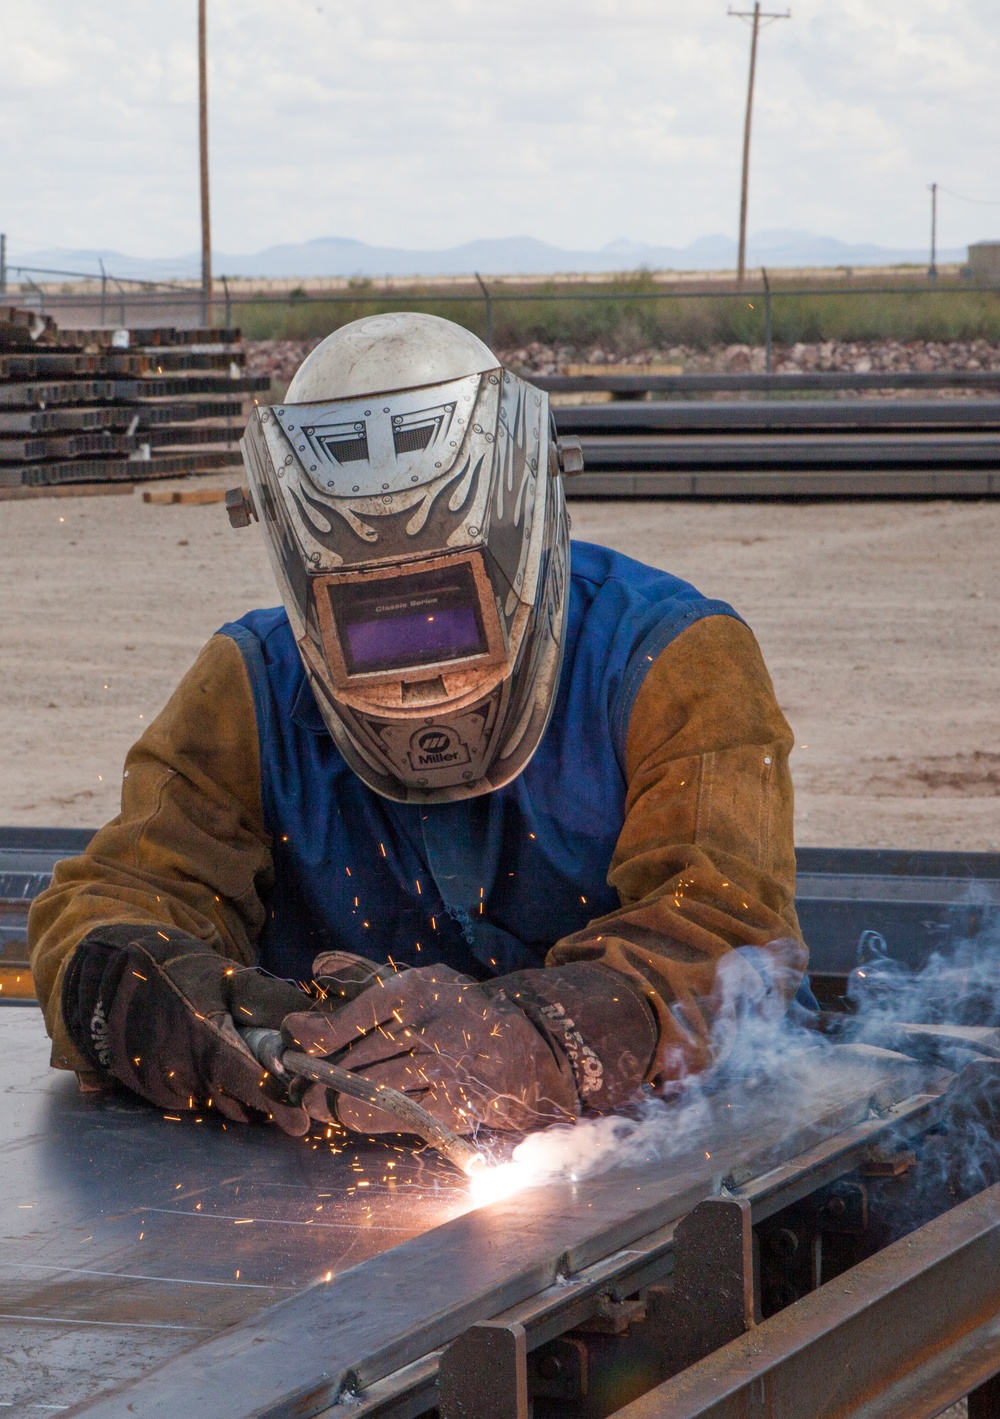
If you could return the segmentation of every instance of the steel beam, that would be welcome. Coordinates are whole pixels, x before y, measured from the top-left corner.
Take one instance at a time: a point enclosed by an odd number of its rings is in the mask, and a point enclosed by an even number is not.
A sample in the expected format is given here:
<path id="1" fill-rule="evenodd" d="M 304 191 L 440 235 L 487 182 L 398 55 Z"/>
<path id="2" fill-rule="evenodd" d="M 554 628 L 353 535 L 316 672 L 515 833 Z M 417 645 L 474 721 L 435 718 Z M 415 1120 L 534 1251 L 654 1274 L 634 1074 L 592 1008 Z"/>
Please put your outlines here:
<path id="1" fill-rule="evenodd" d="M 495 1317 L 499 1324 L 524 1326 L 530 1351 L 547 1356 L 554 1341 L 580 1326 L 588 1330 L 603 1305 L 661 1285 L 674 1275 L 676 1226 L 671 1223 L 569 1276 Z M 817 1144 L 760 1177 L 750 1178 L 739 1188 L 739 1199 L 749 1204 L 754 1225 L 809 1197 L 863 1162 L 883 1134 L 899 1139 L 923 1133 L 937 1120 L 938 1095 L 919 1095 Z M 432 1407 L 439 1356 L 435 1354 L 386 1377 L 353 1396 L 352 1419 L 407 1419 Z M 342 1407 L 333 1405 L 316 1419 L 342 1419 Z M 673 1324 L 677 1312 L 666 1302 L 666 1324 Z M 738 1178 L 731 1176 L 729 1181 L 735 1188 Z M 532 1373 L 533 1388 L 540 1377 Z"/>
<path id="2" fill-rule="evenodd" d="M 1000 401 L 996 400 L 815 400 L 669 401 L 566 406 L 553 410 L 560 435 L 630 435 L 693 430 L 707 431 L 738 430 L 786 430 L 824 428 L 847 430 L 875 428 L 899 429 L 994 428 L 1000 427 Z"/>
<path id="3" fill-rule="evenodd" d="M 617 499 L 696 498 L 746 499 L 914 497 L 992 497 L 1000 492 L 1000 472 L 987 469 L 936 468 L 879 470 L 801 468 L 791 471 L 658 471 L 638 472 L 616 471 L 585 473 L 566 482 L 566 496 L 571 499 Z"/>
<path id="4" fill-rule="evenodd" d="M 891 473 L 893 468 L 965 468 L 979 464 L 1000 471 L 1000 436 L 963 433 L 902 436 L 893 432 L 876 437 L 851 433 L 829 437 L 801 435 L 651 435 L 620 436 L 591 435 L 580 438 L 587 471 L 645 469 L 706 471 L 765 471 L 773 467 L 784 471 L 836 468 Z"/>
<path id="5" fill-rule="evenodd" d="M 969 1200 L 868 1259 L 617 1412 L 615 1419 L 841 1419 L 848 1414 L 867 1419 L 928 1419 L 992 1378 L 1000 1368 L 1000 1185 Z"/>
<path id="6" fill-rule="evenodd" d="M 795 372 L 767 374 L 748 374 L 615 375 L 610 366 L 591 375 L 577 376 L 528 374 L 525 378 L 538 387 L 554 393 L 600 391 L 633 394 L 649 391 L 678 394 L 713 392 L 752 392 L 767 393 L 800 391 L 886 389 L 1000 388 L 1000 371 L 947 371 L 903 373 Z"/>
<path id="7" fill-rule="evenodd" d="M 1000 854 L 798 848 L 797 857 L 796 909 L 810 950 L 810 974 L 827 997 L 841 993 L 846 977 L 857 963 L 858 942 L 864 931 L 876 931 L 886 939 L 890 954 L 913 968 L 922 965 L 933 951 L 947 950 L 959 941 L 982 937 L 1000 923 Z M 47 885 L 54 862 L 81 852 L 92 834 L 85 830 L 0 828 L 0 944 L 19 942 L 18 967 L 26 963 L 25 932 L 29 900 Z"/>

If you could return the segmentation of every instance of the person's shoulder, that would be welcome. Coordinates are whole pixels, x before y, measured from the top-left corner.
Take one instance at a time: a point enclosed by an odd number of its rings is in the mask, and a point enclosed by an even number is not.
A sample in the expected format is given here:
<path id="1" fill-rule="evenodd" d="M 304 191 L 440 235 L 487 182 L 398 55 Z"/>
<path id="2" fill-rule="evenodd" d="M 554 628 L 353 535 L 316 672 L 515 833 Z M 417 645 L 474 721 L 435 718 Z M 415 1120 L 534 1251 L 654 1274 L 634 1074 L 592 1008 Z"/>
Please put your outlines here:
<path id="1" fill-rule="evenodd" d="M 631 596 L 642 601 L 685 600 L 709 600 L 690 583 L 664 570 L 637 560 L 606 546 L 575 540 L 571 541 L 571 579 L 592 596 L 603 587 L 612 585 L 626 589 Z"/>
<path id="2" fill-rule="evenodd" d="M 269 679 L 277 676 L 283 683 L 296 680 L 302 668 L 300 655 L 293 631 L 284 607 L 254 609 L 237 620 L 221 626 L 217 634 L 229 637 L 236 644 L 253 680 L 256 667 L 266 667 Z"/>
<path id="3" fill-rule="evenodd" d="M 573 542 L 572 551 L 573 592 L 570 613 L 570 633 L 578 643 L 612 648 L 606 659 L 608 673 L 613 675 L 622 664 L 634 661 L 643 668 L 693 624 L 706 618 L 725 617 L 739 622 L 743 619 L 729 603 L 706 595 L 681 578 L 601 545 Z"/>
<path id="4" fill-rule="evenodd" d="M 228 635 L 239 642 L 245 637 L 252 637 L 263 644 L 274 638 L 281 639 L 292 634 L 287 614 L 283 606 L 269 608 L 260 608 L 252 610 L 236 620 L 220 627 L 219 634 Z"/>

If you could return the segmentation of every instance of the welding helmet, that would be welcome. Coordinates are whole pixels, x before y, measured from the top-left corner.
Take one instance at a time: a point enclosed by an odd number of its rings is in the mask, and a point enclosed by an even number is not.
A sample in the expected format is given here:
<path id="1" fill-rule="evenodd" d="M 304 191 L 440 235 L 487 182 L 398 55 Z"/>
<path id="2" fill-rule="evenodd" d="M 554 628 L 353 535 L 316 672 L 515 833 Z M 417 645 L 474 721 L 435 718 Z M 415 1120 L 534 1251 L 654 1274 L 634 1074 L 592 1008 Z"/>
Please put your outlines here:
<path id="1" fill-rule="evenodd" d="M 241 446 L 251 486 L 244 517 L 260 517 L 275 574 L 317 704 L 338 748 L 352 769 L 375 791 L 395 801 L 440 802 L 475 796 L 503 786 L 523 770 L 544 734 L 557 690 L 563 647 L 569 552 L 568 519 L 546 395 L 502 368 L 488 347 L 462 327 L 428 314 L 384 314 L 348 324 L 327 337 L 303 362 L 280 404 L 254 409 Z"/>

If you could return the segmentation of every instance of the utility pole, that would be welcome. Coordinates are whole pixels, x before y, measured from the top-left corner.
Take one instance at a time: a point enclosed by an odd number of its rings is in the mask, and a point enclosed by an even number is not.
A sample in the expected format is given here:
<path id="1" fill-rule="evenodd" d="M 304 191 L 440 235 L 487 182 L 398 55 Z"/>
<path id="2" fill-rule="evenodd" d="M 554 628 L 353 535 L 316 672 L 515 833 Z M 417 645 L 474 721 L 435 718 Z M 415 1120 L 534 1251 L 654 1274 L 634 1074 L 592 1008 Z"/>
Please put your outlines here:
<path id="1" fill-rule="evenodd" d="M 207 66 L 206 23 L 206 0 L 198 0 L 199 123 L 202 260 L 202 320 L 205 327 L 209 324 L 211 314 L 212 278 L 209 172 L 208 159 Z"/>
<path id="2" fill-rule="evenodd" d="M 6 295 L 7 291 L 7 269 L 6 248 L 7 238 L 5 233 L 0 233 L 0 296 Z"/>
<path id="3" fill-rule="evenodd" d="M 753 103 L 754 95 L 759 33 L 763 22 L 769 22 L 792 17 L 790 11 L 778 13 L 762 12 L 760 0 L 755 0 L 753 12 L 740 12 L 729 8 L 728 15 L 750 21 L 752 30 L 748 88 L 745 120 L 742 168 L 738 255 L 738 284 L 742 288 L 745 282 L 749 171 Z"/>
<path id="4" fill-rule="evenodd" d="M 934 278 L 938 277 L 937 260 L 937 205 L 938 183 L 930 183 L 931 201 L 931 237 L 930 260 L 928 271 L 928 278 Z"/>

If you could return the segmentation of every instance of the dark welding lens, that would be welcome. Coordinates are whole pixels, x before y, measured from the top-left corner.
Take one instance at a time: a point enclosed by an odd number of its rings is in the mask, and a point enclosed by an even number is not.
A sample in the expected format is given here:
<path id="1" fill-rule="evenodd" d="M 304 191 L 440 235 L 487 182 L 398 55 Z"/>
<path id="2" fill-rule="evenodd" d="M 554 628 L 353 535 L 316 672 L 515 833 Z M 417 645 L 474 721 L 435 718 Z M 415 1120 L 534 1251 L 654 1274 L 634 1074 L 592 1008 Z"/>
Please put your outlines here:
<path id="1" fill-rule="evenodd" d="M 488 648 L 472 569 L 466 564 L 387 579 L 377 583 L 329 583 L 327 591 L 349 674 L 383 672 L 485 654 Z"/>

